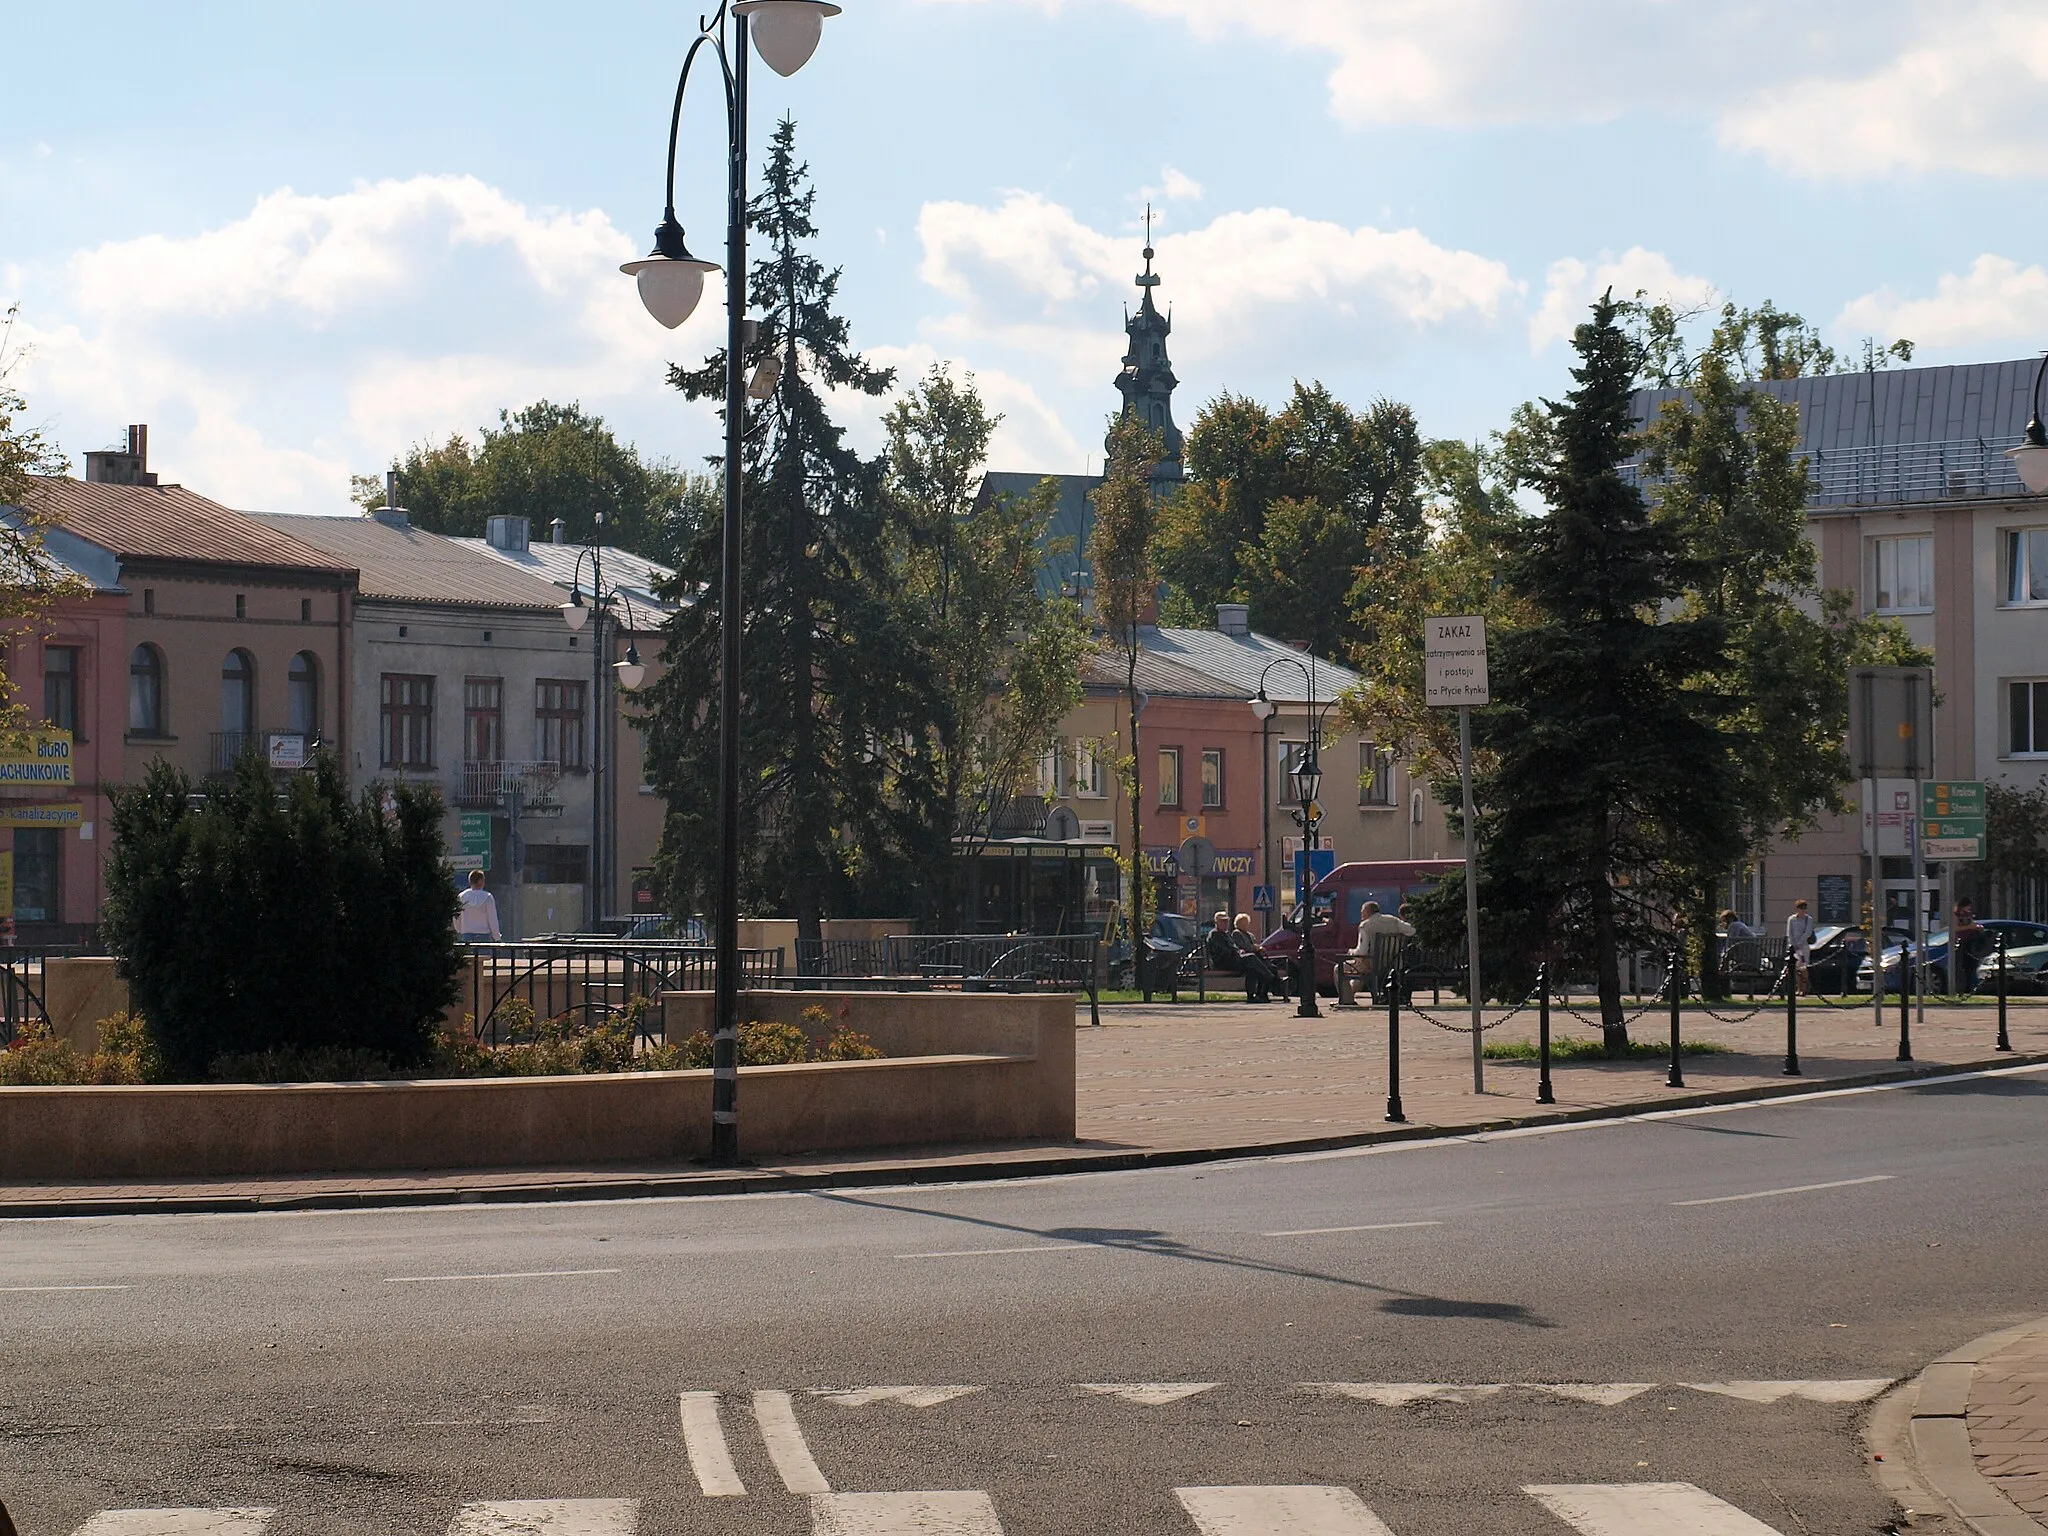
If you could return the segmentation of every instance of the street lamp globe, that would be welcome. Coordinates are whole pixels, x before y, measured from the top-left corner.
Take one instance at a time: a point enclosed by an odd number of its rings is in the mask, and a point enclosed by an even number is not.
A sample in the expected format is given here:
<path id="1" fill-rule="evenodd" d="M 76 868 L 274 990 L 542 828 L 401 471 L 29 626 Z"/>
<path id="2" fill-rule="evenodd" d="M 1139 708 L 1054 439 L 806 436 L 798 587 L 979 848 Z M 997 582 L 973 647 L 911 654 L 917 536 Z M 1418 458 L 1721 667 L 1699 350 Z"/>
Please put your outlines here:
<path id="1" fill-rule="evenodd" d="M 629 643 L 625 658 L 613 665 L 622 688 L 628 691 L 636 690 L 644 680 L 646 669 L 635 646 Z"/>
<path id="2" fill-rule="evenodd" d="M 665 256 L 658 252 L 621 266 L 621 271 L 635 277 L 643 305 L 654 319 L 666 328 L 674 330 L 690 317 L 701 299 L 706 275 L 720 271 L 716 265 L 686 255 L 680 258 Z"/>
<path id="3" fill-rule="evenodd" d="M 2027 492 L 2036 495 L 2048 493 L 2048 434 L 2044 434 L 2040 423 L 2036 421 L 2029 425 L 2027 441 L 2007 451 Z"/>
<path id="4" fill-rule="evenodd" d="M 579 589 L 573 587 L 570 599 L 558 607 L 571 633 L 581 631 L 587 619 L 589 611 L 585 605 Z"/>
<path id="5" fill-rule="evenodd" d="M 733 7 L 734 13 L 748 19 L 758 55 L 778 76 L 791 77 L 811 59 L 821 38 L 824 19 L 840 14 L 841 6 L 822 0 L 742 0 Z"/>
<path id="6" fill-rule="evenodd" d="M 1311 742 L 1306 748 L 1303 755 L 1293 773 L 1298 802 L 1305 808 L 1312 806 L 1318 799 L 1321 776 L 1315 743 Z"/>

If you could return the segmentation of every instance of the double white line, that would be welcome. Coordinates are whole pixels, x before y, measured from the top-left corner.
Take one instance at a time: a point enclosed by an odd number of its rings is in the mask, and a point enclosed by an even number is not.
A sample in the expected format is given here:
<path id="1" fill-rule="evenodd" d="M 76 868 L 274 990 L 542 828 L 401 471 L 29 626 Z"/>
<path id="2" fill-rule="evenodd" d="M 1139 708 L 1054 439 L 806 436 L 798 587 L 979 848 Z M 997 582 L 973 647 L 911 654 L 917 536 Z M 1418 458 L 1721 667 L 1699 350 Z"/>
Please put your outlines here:
<path id="1" fill-rule="evenodd" d="M 737 1473 L 722 1426 L 718 1393 L 699 1390 L 680 1394 L 681 1425 L 689 1461 L 703 1494 L 708 1497 L 743 1497 L 747 1490 Z M 790 1392 L 765 1390 L 752 1393 L 753 1416 L 771 1462 L 789 1493 L 800 1495 L 826 1494 L 831 1491 L 809 1448 L 796 1419 Z"/>

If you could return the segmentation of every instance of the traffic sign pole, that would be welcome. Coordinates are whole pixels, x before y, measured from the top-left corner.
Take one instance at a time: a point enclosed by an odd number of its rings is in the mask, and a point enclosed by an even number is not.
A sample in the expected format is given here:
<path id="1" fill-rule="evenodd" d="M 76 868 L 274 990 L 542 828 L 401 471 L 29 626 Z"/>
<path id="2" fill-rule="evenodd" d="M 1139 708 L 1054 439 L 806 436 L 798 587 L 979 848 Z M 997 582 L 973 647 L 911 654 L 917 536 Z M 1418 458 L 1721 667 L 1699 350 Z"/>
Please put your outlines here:
<path id="1" fill-rule="evenodd" d="M 1485 621 L 1480 615 L 1425 618 L 1425 702 L 1428 707 L 1455 706 L 1459 712 L 1461 785 L 1464 828 L 1468 966 L 1467 989 L 1472 1048 L 1473 1092 L 1485 1093 L 1481 1021 L 1483 985 L 1480 963 L 1477 885 L 1477 826 L 1471 776 L 1472 739 L 1470 710 L 1491 704 Z"/>
<path id="2" fill-rule="evenodd" d="M 1459 709 L 1462 801 L 1466 852 L 1465 891 L 1468 934 L 1468 997 L 1474 1094 L 1485 1093 L 1481 1021 L 1482 995 L 1478 914 L 1476 855 L 1476 823 L 1471 770 L 1472 742 L 1470 707 L 1461 705 Z"/>

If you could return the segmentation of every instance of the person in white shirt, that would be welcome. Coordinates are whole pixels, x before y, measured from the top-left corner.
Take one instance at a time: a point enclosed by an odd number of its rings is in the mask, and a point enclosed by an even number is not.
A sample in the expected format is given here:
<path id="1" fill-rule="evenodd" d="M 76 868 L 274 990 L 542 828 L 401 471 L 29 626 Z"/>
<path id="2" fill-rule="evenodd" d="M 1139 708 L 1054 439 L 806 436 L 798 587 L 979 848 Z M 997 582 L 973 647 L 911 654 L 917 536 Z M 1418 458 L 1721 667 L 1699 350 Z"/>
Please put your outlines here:
<path id="1" fill-rule="evenodd" d="M 457 896 L 459 908 L 455 923 L 458 936 L 468 942 L 476 942 L 487 938 L 493 941 L 502 939 L 495 897 L 485 887 L 485 873 L 481 870 L 473 870 L 469 876 L 468 887 Z"/>
<path id="2" fill-rule="evenodd" d="M 1799 900 L 1787 921 L 1786 930 L 1787 948 L 1795 963 L 1801 995 L 1809 993 L 1808 971 L 1815 925 L 1806 901 Z"/>
<path id="3" fill-rule="evenodd" d="M 1355 946 L 1335 967 L 1340 1009 L 1360 1007 L 1356 999 L 1355 977 L 1365 976 L 1370 990 L 1376 999 L 1378 978 L 1368 973 L 1373 964 L 1374 940 L 1383 936 L 1412 937 L 1416 931 L 1413 925 L 1399 917 L 1383 913 L 1376 902 L 1368 901 L 1362 907 Z"/>

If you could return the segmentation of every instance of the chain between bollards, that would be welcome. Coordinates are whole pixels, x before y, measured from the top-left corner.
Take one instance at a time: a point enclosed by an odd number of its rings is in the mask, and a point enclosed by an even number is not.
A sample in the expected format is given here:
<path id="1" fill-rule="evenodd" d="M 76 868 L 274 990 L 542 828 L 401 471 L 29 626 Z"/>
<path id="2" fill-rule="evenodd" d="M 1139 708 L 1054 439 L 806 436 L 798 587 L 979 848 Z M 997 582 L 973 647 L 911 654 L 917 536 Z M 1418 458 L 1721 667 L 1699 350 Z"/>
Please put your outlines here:
<path id="1" fill-rule="evenodd" d="M 1996 1050 L 2003 1053 L 2013 1051 L 2008 1029 L 2006 951 L 2006 941 L 2004 933 L 2000 930 L 1995 937 L 1998 973 L 1997 1016 L 1998 1024 Z"/>
<path id="2" fill-rule="evenodd" d="M 1669 977 L 1670 990 L 1669 1007 L 1669 1067 L 1666 1085 L 1677 1089 L 1685 1086 L 1681 1063 L 1681 1008 L 1684 991 L 1683 952 L 1681 947 L 1674 945 L 1670 952 Z"/>
<path id="3" fill-rule="evenodd" d="M 1405 1123 L 1400 1088 L 1400 1039 L 1401 977 L 1398 969 L 1390 969 L 1386 975 L 1389 1004 L 1388 1018 L 1389 1030 L 1389 1087 L 1385 1119 L 1390 1122 Z"/>
<path id="4" fill-rule="evenodd" d="M 1784 981 L 1786 992 L 1786 1052 L 1782 1075 L 1802 1076 L 1798 1053 L 1798 1017 L 1799 969 L 1796 954 L 1788 953 L 1785 966 Z"/>
<path id="5" fill-rule="evenodd" d="M 1539 1104 L 1554 1104 L 1555 1100 L 1551 1076 L 1550 996 L 1547 961 L 1539 965 L 1538 982 L 1539 1010 L 1539 1081 L 1536 1099 Z"/>

